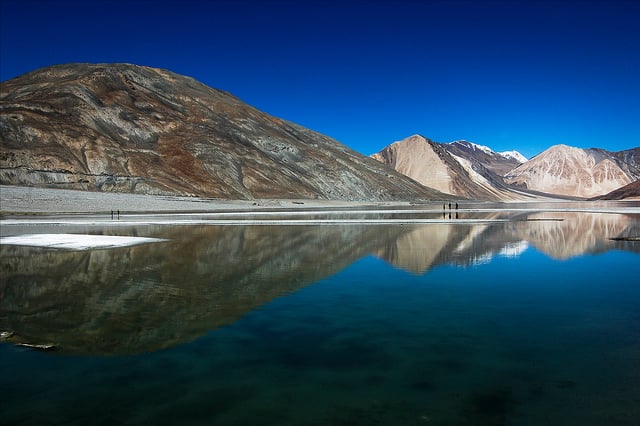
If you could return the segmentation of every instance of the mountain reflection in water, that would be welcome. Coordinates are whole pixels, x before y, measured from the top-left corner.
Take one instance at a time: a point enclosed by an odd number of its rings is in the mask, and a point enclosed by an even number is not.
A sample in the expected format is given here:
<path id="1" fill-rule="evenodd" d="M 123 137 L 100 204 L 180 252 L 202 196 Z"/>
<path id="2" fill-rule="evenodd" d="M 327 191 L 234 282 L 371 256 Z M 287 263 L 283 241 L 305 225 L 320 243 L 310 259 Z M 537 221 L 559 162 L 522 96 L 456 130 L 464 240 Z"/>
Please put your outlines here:
<path id="1" fill-rule="evenodd" d="M 529 245 L 553 258 L 560 259 L 615 249 L 640 252 L 638 242 L 613 241 L 609 238 L 640 235 L 638 216 L 589 213 L 521 213 L 510 222 L 475 224 L 440 224 L 405 226 L 338 225 L 322 226 L 166 226 L 145 228 L 143 232 L 170 242 L 106 250 L 66 251 L 3 245 L 1 249 L 0 294 L 0 330 L 14 331 L 10 341 L 32 343 L 55 342 L 63 353 L 114 355 L 154 351 L 191 341 L 213 329 L 234 322 L 247 313 L 283 294 L 292 292 L 336 273 L 365 256 L 373 255 L 409 272 L 421 274 L 440 264 L 467 265 L 485 261 L 498 253 L 516 255 Z"/>

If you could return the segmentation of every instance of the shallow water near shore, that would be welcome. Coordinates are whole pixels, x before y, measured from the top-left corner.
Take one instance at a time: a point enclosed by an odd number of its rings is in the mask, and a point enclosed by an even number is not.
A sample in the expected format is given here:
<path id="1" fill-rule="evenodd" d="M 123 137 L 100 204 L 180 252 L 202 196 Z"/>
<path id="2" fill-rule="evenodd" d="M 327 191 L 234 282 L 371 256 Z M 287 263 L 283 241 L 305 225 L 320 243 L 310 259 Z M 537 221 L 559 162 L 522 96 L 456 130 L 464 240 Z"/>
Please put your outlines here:
<path id="1" fill-rule="evenodd" d="M 629 238 L 640 234 L 638 213 L 537 212 L 504 214 L 465 212 L 466 217 L 484 222 L 411 224 L 239 225 L 206 224 L 206 220 L 182 225 L 128 223 L 116 227 L 79 222 L 63 224 L 18 224 L 3 228 L 3 234 L 63 232 L 149 237 L 165 240 L 136 246 L 94 250 L 63 250 L 2 244 L 0 330 L 13 332 L 0 346 L 2 400 L 0 419 L 10 424 L 419 425 L 570 425 L 637 424 L 640 417 L 640 246 Z M 56 345 L 56 351 L 43 352 L 20 347 L 19 343 Z M 428 212 L 419 217 L 442 220 L 441 213 Z"/>

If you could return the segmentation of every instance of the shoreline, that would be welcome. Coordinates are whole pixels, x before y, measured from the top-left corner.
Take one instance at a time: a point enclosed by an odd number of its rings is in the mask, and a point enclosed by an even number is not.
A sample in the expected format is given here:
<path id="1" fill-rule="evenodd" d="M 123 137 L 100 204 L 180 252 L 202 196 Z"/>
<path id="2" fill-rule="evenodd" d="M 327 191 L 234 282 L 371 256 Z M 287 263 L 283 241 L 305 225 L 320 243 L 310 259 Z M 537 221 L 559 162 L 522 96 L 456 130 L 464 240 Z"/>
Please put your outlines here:
<path id="1" fill-rule="evenodd" d="M 178 196 L 81 191 L 77 190 L 0 185 L 0 216 L 45 215 L 72 214 L 108 214 L 111 210 L 129 213 L 148 213 L 169 214 L 173 212 L 186 213 L 199 213 L 223 211 L 248 211 L 258 209 L 286 209 L 305 210 L 311 208 L 348 208 L 357 207 L 410 206 L 411 202 L 377 201 L 352 201 L 301 199 L 271 199 L 237 200 Z"/>
<path id="2" fill-rule="evenodd" d="M 315 214 L 384 212 L 395 213 L 442 212 L 443 200 L 426 201 L 422 200 L 408 201 L 356 201 L 301 199 L 275 199 L 233 200 L 176 196 L 97 192 L 63 189 L 0 185 L 0 218 L 5 224 L 8 218 L 27 217 L 34 219 L 55 216 L 109 216 L 119 210 L 121 215 L 163 216 L 246 214 L 268 215 L 279 214 Z M 533 201 L 499 201 L 457 200 L 461 207 L 459 212 L 502 211 L 527 211 L 538 210 L 540 205 L 544 205 L 544 211 L 584 211 L 608 213 L 640 213 L 640 200 L 634 199 L 619 201 L 574 201 L 545 199 Z"/>

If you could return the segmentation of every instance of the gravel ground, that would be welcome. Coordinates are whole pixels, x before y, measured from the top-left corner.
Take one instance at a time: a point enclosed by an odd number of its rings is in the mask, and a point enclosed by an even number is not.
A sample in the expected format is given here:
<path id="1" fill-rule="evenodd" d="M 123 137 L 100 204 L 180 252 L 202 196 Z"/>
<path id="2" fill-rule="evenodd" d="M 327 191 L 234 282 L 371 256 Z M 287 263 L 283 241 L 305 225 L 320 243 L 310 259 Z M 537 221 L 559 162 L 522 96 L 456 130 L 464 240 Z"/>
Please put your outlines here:
<path id="1" fill-rule="evenodd" d="M 114 210 L 119 210 L 123 212 L 205 212 L 223 210 L 246 210 L 258 208 L 290 208 L 294 209 L 315 208 L 398 205 L 408 205 L 408 203 L 366 203 L 318 200 L 256 200 L 250 201 L 238 200 L 209 199 L 186 197 L 158 196 L 147 195 L 77 191 L 73 190 L 38 188 L 0 185 L 0 213 L 4 215 L 19 214 L 46 214 L 73 213 L 104 214 Z"/>

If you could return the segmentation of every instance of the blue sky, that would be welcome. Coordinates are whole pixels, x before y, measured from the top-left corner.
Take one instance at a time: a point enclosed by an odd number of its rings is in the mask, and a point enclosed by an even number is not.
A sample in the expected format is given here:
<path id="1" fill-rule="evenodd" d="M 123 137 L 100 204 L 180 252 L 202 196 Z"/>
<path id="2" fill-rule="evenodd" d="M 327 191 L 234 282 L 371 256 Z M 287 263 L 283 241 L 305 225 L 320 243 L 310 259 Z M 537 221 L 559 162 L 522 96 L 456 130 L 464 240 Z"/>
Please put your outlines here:
<path id="1" fill-rule="evenodd" d="M 368 156 L 395 141 L 417 133 L 441 142 L 465 139 L 499 150 L 517 149 L 529 158 L 554 144 L 603 148 L 615 151 L 640 146 L 640 2 L 636 0 L 543 0 L 357 1 L 299 0 L 255 1 L 208 1 L 0 0 L 0 77 L 3 81 L 37 68 L 66 62 L 124 62 L 163 68 L 195 78 L 212 87 L 226 90 L 261 110 L 328 135 Z"/>

